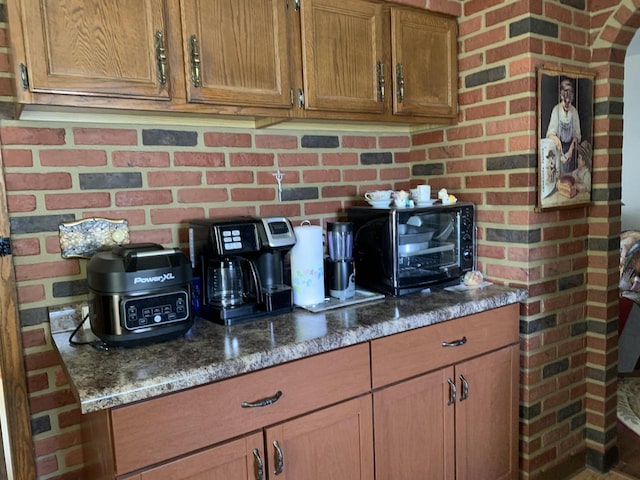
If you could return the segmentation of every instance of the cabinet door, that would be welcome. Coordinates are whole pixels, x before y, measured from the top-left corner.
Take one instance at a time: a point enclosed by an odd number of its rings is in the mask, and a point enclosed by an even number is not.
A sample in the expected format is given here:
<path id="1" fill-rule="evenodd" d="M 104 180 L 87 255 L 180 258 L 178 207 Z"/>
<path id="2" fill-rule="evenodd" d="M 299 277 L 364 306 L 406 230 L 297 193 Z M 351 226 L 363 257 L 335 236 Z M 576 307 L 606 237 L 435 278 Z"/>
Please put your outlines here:
<path id="1" fill-rule="evenodd" d="M 383 10 L 381 5 L 357 0 L 306 0 L 301 3 L 302 58 L 305 98 L 305 108 L 309 110 L 323 110 L 374 113 L 383 113 L 384 104 L 379 87 L 378 67 L 382 75 L 385 68 L 383 54 Z"/>
<path id="2" fill-rule="evenodd" d="M 393 84 L 394 88 L 393 105 L 394 114 L 404 114 L 442 116 L 455 116 L 457 112 L 457 45 L 456 41 L 457 29 L 455 19 L 427 12 L 413 11 L 393 8 L 391 12 L 392 60 L 393 64 Z"/>
<path id="3" fill-rule="evenodd" d="M 183 44 L 188 101 L 193 102 L 246 106 L 258 106 L 291 108 L 291 82 L 289 68 L 289 44 L 287 26 L 287 2 L 280 0 L 181 0 L 181 5 Z"/>
<path id="4" fill-rule="evenodd" d="M 456 405 L 456 458 L 457 478 L 472 478 L 478 480 L 502 480 L 518 478 L 518 385 L 519 364 L 518 346 L 508 347 L 455 366 L 458 388 L 458 401 Z M 464 380 L 468 385 L 468 394 L 464 392 Z"/>
<path id="5" fill-rule="evenodd" d="M 32 92 L 58 93 L 82 95 L 136 98 L 170 99 L 166 82 L 161 76 L 161 63 L 165 73 L 168 68 L 162 57 L 165 35 L 165 0 L 23 0 L 21 15 L 24 32 L 29 84 Z"/>
<path id="6" fill-rule="evenodd" d="M 269 470 L 269 477 L 281 480 L 372 480 L 373 476 L 373 441 L 371 395 L 366 395 L 267 429 L 266 433 Z"/>
<path id="7" fill-rule="evenodd" d="M 432 479 L 451 480 L 455 478 L 454 461 L 454 405 L 451 401 L 448 380 L 453 378 L 453 368 L 449 367 L 381 390 L 374 393 L 374 412 L 376 480 L 401 480 Z M 476 478 L 470 476 L 461 478 Z"/>
<path id="8" fill-rule="evenodd" d="M 140 480 L 252 480 L 265 478 L 263 447 L 263 437 L 261 432 L 185 457 L 167 464 L 141 473 Z"/>

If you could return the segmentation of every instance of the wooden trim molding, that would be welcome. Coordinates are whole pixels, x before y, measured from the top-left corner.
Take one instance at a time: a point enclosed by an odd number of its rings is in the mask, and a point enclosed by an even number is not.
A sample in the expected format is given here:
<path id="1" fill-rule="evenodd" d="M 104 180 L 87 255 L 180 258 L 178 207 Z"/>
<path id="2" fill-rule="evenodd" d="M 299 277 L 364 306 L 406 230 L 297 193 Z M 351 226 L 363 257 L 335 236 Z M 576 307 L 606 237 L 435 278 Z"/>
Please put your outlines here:
<path id="1" fill-rule="evenodd" d="M 0 477 L 4 474 L 9 478 L 20 480 L 31 480 L 36 478 L 36 470 L 30 420 L 28 397 L 16 291 L 15 273 L 11 254 L 7 250 L 0 258 L 0 419 L 6 472 L 0 471 Z M 7 206 L 2 153 L 0 148 L 0 238 L 9 239 L 10 229 Z"/>

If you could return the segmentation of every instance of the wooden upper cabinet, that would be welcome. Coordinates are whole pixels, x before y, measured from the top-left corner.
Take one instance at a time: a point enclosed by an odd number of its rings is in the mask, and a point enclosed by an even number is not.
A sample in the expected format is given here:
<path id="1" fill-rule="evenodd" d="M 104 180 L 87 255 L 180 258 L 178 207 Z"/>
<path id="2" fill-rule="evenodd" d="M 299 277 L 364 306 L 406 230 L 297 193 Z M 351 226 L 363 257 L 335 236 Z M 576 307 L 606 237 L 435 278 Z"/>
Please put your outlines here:
<path id="1" fill-rule="evenodd" d="M 455 19 L 428 12 L 395 8 L 391 8 L 391 36 L 393 71 L 393 85 L 394 89 L 393 106 L 394 114 L 405 115 L 424 115 L 450 117 L 457 115 L 457 25 Z"/>
<path id="2" fill-rule="evenodd" d="M 183 51 L 188 101 L 192 102 L 228 105 L 291 108 L 291 77 L 289 67 L 290 59 L 287 20 L 287 2 L 280 0 L 181 0 Z"/>
<path id="3" fill-rule="evenodd" d="M 270 119 L 296 118 L 407 123 L 455 123 L 457 112 L 457 29 L 456 18 L 375 0 L 174 0 L 13 0 L 7 4 L 17 97 L 20 104 L 95 107 L 129 110 L 234 115 Z"/>
<path id="4" fill-rule="evenodd" d="M 301 27 L 302 61 L 305 97 L 305 109 L 310 110 L 325 110 L 347 112 L 382 113 L 385 107 L 380 88 L 384 71 L 383 40 L 383 5 L 356 0 L 302 0 L 301 5 Z"/>
<path id="5" fill-rule="evenodd" d="M 25 41 L 24 45 L 27 71 L 21 76 L 28 77 L 30 91 L 35 92 L 97 96 L 169 99 L 169 91 L 166 80 L 162 78 L 161 68 L 165 35 L 165 0 L 22 0 L 20 14 Z M 19 29 L 19 25 L 11 25 L 12 29 Z"/>

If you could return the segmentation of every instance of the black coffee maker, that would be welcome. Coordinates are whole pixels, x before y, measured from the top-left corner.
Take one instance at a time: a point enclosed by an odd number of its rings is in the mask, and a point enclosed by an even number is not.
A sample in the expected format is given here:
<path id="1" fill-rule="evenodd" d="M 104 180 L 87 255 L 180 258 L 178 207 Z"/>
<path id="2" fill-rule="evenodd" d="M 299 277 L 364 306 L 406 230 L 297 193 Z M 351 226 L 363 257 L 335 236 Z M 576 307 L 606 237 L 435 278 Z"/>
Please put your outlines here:
<path id="1" fill-rule="evenodd" d="M 194 311 L 200 316 L 211 321 L 227 325 L 257 318 L 291 311 L 293 306 L 292 289 L 289 281 L 285 280 L 284 263 L 285 254 L 295 245 L 295 235 L 290 222 L 284 217 L 232 217 L 226 218 L 194 220 L 190 222 L 189 231 L 190 260 L 194 271 Z"/>

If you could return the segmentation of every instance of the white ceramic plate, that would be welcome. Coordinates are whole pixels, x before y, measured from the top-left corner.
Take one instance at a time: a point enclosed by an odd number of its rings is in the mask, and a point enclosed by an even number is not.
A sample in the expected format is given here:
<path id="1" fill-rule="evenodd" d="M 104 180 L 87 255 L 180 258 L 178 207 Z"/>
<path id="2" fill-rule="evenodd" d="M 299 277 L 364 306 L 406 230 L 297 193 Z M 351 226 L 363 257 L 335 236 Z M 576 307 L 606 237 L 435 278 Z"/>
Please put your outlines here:
<path id="1" fill-rule="evenodd" d="M 429 206 L 433 205 L 436 201 L 438 199 L 431 199 L 427 201 L 420 201 L 416 203 L 416 206 L 421 207 Z"/>

